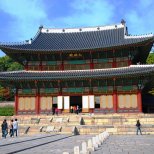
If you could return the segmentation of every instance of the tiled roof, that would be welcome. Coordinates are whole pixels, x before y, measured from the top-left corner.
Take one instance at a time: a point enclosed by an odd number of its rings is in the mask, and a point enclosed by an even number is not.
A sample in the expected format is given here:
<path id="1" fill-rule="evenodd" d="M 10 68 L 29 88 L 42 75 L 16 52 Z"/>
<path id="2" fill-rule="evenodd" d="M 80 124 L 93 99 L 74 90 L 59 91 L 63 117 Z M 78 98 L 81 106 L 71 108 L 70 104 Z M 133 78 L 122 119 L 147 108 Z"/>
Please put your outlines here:
<path id="1" fill-rule="evenodd" d="M 71 79 L 75 79 L 94 78 L 105 78 L 118 77 L 129 76 L 144 75 L 142 74 L 147 75 L 151 73 L 154 73 L 154 65 L 135 65 L 137 66 L 132 65 L 129 67 L 116 68 L 104 69 L 86 70 L 78 70 L 60 71 L 22 71 L 4 72 L 0 72 L 0 81 L 10 81 L 8 80 L 16 81 L 25 80 L 23 81 L 34 80 L 42 81 L 49 80 L 56 80 Z"/>
<path id="2" fill-rule="evenodd" d="M 8 44 L 0 43 L 0 48 L 3 49 L 26 50 L 37 51 L 61 51 L 78 50 L 95 49 L 113 47 L 126 45 L 139 43 L 150 39 L 154 39 L 154 35 L 152 34 L 147 35 L 135 36 L 126 35 L 126 29 L 125 25 L 120 24 L 118 25 L 107 26 L 101 27 L 88 28 L 72 29 L 49 29 L 41 28 L 35 38 L 26 43 L 18 44 L 19 45 L 13 44 Z"/>

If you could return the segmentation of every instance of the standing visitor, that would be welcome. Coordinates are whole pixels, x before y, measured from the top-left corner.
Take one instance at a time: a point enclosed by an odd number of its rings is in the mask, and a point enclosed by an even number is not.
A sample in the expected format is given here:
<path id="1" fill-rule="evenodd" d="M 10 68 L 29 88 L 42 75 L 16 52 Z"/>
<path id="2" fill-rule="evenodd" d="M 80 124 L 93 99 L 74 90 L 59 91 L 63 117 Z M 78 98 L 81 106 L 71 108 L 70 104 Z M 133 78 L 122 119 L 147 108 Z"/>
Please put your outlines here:
<path id="1" fill-rule="evenodd" d="M 71 106 L 70 112 L 73 113 L 73 106 Z"/>
<path id="2" fill-rule="evenodd" d="M 77 107 L 75 105 L 73 108 L 74 112 L 72 113 L 76 113 L 76 111 Z"/>
<path id="3" fill-rule="evenodd" d="M 58 108 L 57 109 L 56 107 L 55 112 L 58 117 Z"/>
<path id="4" fill-rule="evenodd" d="M 2 137 L 6 138 L 6 137 L 8 133 L 8 125 L 6 121 L 6 120 L 5 118 L 1 126 L 2 130 Z"/>
<path id="5" fill-rule="evenodd" d="M 76 112 L 77 115 L 79 112 L 79 105 L 77 105 Z"/>
<path id="6" fill-rule="evenodd" d="M 141 129 L 141 125 L 139 120 L 137 120 L 136 126 L 137 128 L 137 132 L 136 133 L 138 136 L 138 131 L 140 131 L 141 136 L 142 134 Z"/>
<path id="7" fill-rule="evenodd" d="M 16 118 L 15 121 L 13 123 L 13 130 L 17 138 L 18 134 L 18 122 Z"/>
<path id="8" fill-rule="evenodd" d="M 55 115 L 55 107 L 53 107 L 52 110 L 52 115 Z"/>
<path id="9" fill-rule="evenodd" d="M 10 131 L 9 133 L 11 138 L 12 137 L 14 136 L 13 124 L 13 120 L 11 120 L 10 123 L 9 127 Z"/>

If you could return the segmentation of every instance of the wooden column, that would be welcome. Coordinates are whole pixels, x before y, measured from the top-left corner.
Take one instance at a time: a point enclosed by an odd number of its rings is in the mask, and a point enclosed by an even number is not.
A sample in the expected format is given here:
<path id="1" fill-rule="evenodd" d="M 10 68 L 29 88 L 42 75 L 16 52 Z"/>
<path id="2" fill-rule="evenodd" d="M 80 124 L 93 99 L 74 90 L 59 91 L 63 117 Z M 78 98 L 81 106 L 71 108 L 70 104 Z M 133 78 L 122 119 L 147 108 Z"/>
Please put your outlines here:
<path id="1" fill-rule="evenodd" d="M 116 68 L 117 67 L 116 64 L 116 59 L 115 54 L 115 50 L 113 50 L 113 59 L 112 68 Z"/>
<path id="2" fill-rule="evenodd" d="M 92 54 L 93 51 L 90 51 L 90 69 L 94 69 L 93 59 Z"/>
<path id="3" fill-rule="evenodd" d="M 115 90 L 113 93 L 113 109 L 116 114 L 117 112 L 117 104 L 118 106 L 117 101 L 117 92 Z"/>
<path id="4" fill-rule="evenodd" d="M 28 71 L 28 65 L 26 65 L 25 68 L 26 71 Z"/>
<path id="5" fill-rule="evenodd" d="M 61 66 L 61 70 L 64 70 L 64 64 L 62 60 Z"/>
<path id="6" fill-rule="evenodd" d="M 42 60 L 39 65 L 39 70 L 42 71 Z"/>
<path id="7" fill-rule="evenodd" d="M 38 86 L 38 81 L 35 80 L 36 94 L 35 104 L 35 108 L 36 114 L 39 114 L 40 110 L 40 94 Z"/>
<path id="8" fill-rule="evenodd" d="M 35 104 L 36 108 L 36 114 L 39 114 L 40 110 L 40 94 L 38 92 L 36 95 L 36 106 Z"/>
<path id="9" fill-rule="evenodd" d="M 58 80 L 58 95 L 61 96 L 62 96 L 62 91 L 61 84 L 61 80 Z"/>
<path id="10" fill-rule="evenodd" d="M 28 62 L 26 61 L 22 62 L 24 63 L 24 68 L 27 72 L 29 68 L 28 67 Z"/>
<path id="11" fill-rule="evenodd" d="M 116 60 L 117 59 L 113 58 L 112 68 L 116 68 Z"/>
<path id="12" fill-rule="evenodd" d="M 62 53 L 60 53 L 61 61 L 61 63 L 60 70 L 64 70 L 64 64 L 63 60 Z"/>
<path id="13" fill-rule="evenodd" d="M 132 63 L 131 60 L 128 60 L 128 65 L 129 67 Z"/>
<path id="14" fill-rule="evenodd" d="M 141 90 L 138 90 L 137 95 L 137 100 L 139 112 L 142 112 L 142 101 Z"/>
<path id="15" fill-rule="evenodd" d="M 18 115 L 18 104 L 19 100 L 18 95 L 18 90 L 16 90 L 15 99 L 15 115 Z"/>
<path id="16" fill-rule="evenodd" d="M 91 82 L 92 82 L 90 78 L 89 80 L 89 95 L 92 95 L 93 94 L 93 90 Z"/>

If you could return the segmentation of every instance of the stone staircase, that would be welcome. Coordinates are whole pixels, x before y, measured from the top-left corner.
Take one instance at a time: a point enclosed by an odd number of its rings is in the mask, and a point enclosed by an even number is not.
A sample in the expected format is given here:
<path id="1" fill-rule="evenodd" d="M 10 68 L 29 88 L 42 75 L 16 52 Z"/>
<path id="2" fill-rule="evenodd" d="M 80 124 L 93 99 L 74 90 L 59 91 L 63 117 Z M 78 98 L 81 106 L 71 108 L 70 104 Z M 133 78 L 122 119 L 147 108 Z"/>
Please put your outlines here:
<path id="1" fill-rule="evenodd" d="M 8 123 L 10 122 L 10 119 L 14 119 L 17 118 L 19 122 L 19 129 L 20 135 L 24 135 L 28 134 L 29 135 L 43 133 L 51 133 L 68 134 L 72 134 L 73 128 L 76 127 L 80 135 L 81 134 L 97 134 L 102 132 L 105 131 L 109 132 L 111 134 L 136 134 L 136 120 L 139 119 L 142 125 L 142 130 L 143 134 L 154 134 L 154 114 L 136 114 L 132 113 L 126 114 L 127 113 L 123 114 L 90 114 L 92 115 L 86 114 L 78 114 L 80 115 L 72 114 L 66 114 L 57 116 L 43 115 L 32 115 L 26 116 L 28 115 L 23 115 L 11 117 L 0 117 L 0 123 L 2 123 L 3 119 L 7 119 Z"/>

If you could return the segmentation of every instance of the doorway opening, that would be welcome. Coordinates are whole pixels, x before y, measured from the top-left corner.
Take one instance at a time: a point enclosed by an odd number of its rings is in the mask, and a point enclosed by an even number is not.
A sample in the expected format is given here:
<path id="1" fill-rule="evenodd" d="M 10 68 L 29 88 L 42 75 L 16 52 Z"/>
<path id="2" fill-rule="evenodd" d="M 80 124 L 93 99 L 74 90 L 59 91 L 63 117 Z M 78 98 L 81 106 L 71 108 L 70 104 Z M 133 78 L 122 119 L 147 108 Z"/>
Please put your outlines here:
<path id="1" fill-rule="evenodd" d="M 82 96 L 70 96 L 70 106 L 77 106 L 78 105 L 81 110 L 82 108 Z"/>
<path id="2" fill-rule="evenodd" d="M 95 101 L 94 99 L 95 103 L 95 108 L 100 108 L 100 96 L 95 96 Z"/>
<path id="3" fill-rule="evenodd" d="M 52 108 L 57 108 L 57 97 L 53 97 L 52 104 Z"/>

